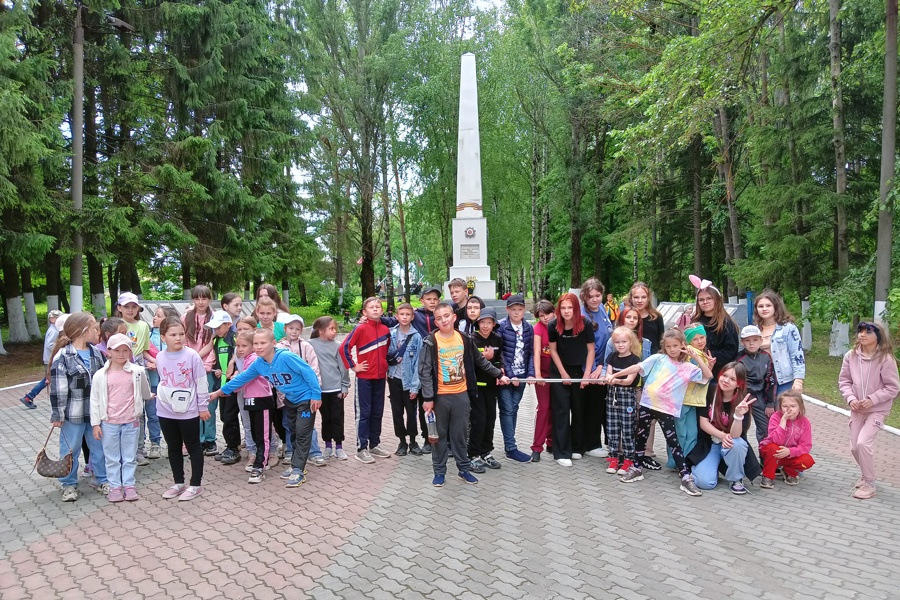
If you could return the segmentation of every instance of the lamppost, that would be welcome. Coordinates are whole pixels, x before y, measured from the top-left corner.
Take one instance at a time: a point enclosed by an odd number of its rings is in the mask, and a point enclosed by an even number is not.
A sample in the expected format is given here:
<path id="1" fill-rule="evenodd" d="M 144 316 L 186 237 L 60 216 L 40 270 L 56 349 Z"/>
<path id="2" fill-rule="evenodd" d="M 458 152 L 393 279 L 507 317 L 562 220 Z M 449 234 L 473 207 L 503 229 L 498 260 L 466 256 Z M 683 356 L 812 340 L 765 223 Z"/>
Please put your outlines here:
<path id="1" fill-rule="evenodd" d="M 71 192 L 76 225 L 73 240 L 73 255 L 70 267 L 70 311 L 73 313 L 83 311 L 83 239 L 80 227 L 80 214 L 83 208 L 83 184 L 84 92 L 84 30 L 82 24 L 83 3 L 78 0 L 76 6 L 73 41 L 73 67 L 74 89 L 72 121 L 72 148 L 73 152 Z M 120 30 L 134 31 L 134 26 L 114 17 L 108 17 L 108 23 Z"/>

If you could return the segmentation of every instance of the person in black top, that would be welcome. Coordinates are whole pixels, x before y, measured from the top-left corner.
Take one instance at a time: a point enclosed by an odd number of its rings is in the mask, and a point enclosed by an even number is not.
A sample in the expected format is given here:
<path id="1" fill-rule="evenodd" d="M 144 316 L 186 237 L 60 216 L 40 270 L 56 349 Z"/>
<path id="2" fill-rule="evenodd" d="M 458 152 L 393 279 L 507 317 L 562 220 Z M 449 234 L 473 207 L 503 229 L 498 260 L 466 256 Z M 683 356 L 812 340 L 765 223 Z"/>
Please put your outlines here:
<path id="1" fill-rule="evenodd" d="M 585 322 L 579 309 L 578 297 L 570 293 L 561 296 L 556 309 L 556 326 L 549 328 L 549 339 L 552 362 L 551 367 L 551 378 L 574 379 L 589 379 L 594 362 L 594 332 Z M 571 458 L 582 459 L 586 437 L 584 430 L 586 425 L 583 413 L 583 389 L 589 382 L 583 381 L 579 383 L 550 383 L 553 430 L 552 436 L 554 460 L 562 466 L 572 466 Z"/>
<path id="2" fill-rule="evenodd" d="M 737 358 L 739 347 L 739 337 L 737 325 L 734 320 L 727 312 L 724 307 L 723 296 L 717 288 L 710 284 L 698 291 L 696 297 L 696 307 L 692 317 L 692 322 L 698 322 L 704 325 L 707 337 L 707 351 L 716 359 L 713 369 L 713 383 L 717 380 L 719 374 L 724 366 L 732 362 Z M 714 392 L 714 384 L 710 386 L 710 391 Z"/>
<path id="3" fill-rule="evenodd" d="M 651 355 L 660 351 L 662 337 L 665 330 L 665 325 L 663 317 L 652 305 L 652 292 L 645 282 L 637 281 L 633 285 L 624 302 L 624 306 L 630 306 L 639 311 L 642 319 L 642 338 L 649 339 Z"/>
<path id="4" fill-rule="evenodd" d="M 473 398 L 471 402 L 470 429 L 468 453 L 472 462 L 472 471 L 478 473 L 483 473 L 485 468 L 500 469 L 502 465 L 492 456 L 494 431 L 497 418 L 497 379 L 477 368 L 476 375 L 478 389 L 477 400 Z M 502 369 L 501 356 L 503 340 L 494 330 L 497 320 L 494 308 L 484 308 L 475 323 L 477 327 L 472 337 L 475 345 L 487 360 L 497 368 Z"/>
<path id="5" fill-rule="evenodd" d="M 607 459 L 607 473 L 625 475 L 636 461 L 635 442 L 635 422 L 637 407 L 636 388 L 641 380 L 636 373 L 610 385 L 607 400 L 607 430 L 609 434 L 610 455 Z M 642 345 L 634 331 L 626 326 L 620 326 L 614 330 L 611 338 L 614 350 L 605 358 L 606 374 L 603 382 L 609 383 L 611 376 L 616 373 L 641 362 Z"/>

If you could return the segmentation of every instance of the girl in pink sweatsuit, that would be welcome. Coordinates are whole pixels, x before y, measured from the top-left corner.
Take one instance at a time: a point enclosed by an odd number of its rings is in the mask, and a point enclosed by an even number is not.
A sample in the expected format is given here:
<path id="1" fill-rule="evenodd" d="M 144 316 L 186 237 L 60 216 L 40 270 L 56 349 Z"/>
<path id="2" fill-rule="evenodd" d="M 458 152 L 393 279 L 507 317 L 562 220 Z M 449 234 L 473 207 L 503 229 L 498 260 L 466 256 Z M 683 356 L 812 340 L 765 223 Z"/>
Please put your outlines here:
<path id="1" fill-rule="evenodd" d="M 857 328 L 857 343 L 844 357 L 839 379 L 839 387 L 843 397 L 851 407 L 850 435 L 851 451 L 861 470 L 861 477 L 854 486 L 853 497 L 859 499 L 872 498 L 875 494 L 874 440 L 877 433 L 883 427 L 886 416 L 890 413 L 893 402 L 900 392 L 900 376 L 887 330 L 879 323 L 860 322 Z"/>

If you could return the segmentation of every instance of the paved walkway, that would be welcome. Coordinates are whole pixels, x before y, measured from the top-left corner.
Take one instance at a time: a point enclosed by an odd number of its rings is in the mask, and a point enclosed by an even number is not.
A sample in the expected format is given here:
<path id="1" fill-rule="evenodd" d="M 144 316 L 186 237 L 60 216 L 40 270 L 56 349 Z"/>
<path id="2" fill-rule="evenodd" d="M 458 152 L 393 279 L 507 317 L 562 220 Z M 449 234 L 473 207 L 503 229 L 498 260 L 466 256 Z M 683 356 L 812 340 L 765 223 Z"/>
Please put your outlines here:
<path id="1" fill-rule="evenodd" d="M 57 483 L 28 473 L 50 421 L 47 395 L 39 397 L 39 410 L 25 411 L 16 400 L 27 387 L 0 393 L 0 598 L 154 598 L 431 598 L 530 598 L 727 598 L 740 599 L 899 598 L 895 575 L 900 569 L 900 437 L 882 433 L 878 440 L 879 471 L 884 480 L 875 499 L 861 503 L 849 497 L 849 488 L 858 475 L 849 456 L 846 417 L 818 407 L 808 407 L 814 430 L 816 467 L 793 489 L 779 482 L 771 492 L 754 486 L 752 495 L 735 497 L 723 486 L 696 499 L 680 493 L 674 472 L 650 473 L 643 482 L 627 486 L 602 471 L 599 460 L 585 459 L 566 470 L 546 458 L 539 464 L 504 463 L 501 470 L 484 474 L 476 487 L 451 478 L 443 489 L 431 488 L 430 457 L 391 457 L 369 467 L 354 460 L 309 470 L 309 482 L 298 489 L 286 489 L 274 473 L 259 485 L 248 485 L 242 466 L 222 466 L 208 458 L 203 496 L 190 504 L 165 501 L 160 496 L 171 480 L 167 461 L 159 460 L 137 471 L 141 502 L 112 505 L 82 483 L 79 501 L 63 504 Z M 523 402 L 518 431 L 521 449 L 529 446 L 535 398 L 530 390 Z M 348 447 L 353 446 L 352 404 L 348 402 Z"/>

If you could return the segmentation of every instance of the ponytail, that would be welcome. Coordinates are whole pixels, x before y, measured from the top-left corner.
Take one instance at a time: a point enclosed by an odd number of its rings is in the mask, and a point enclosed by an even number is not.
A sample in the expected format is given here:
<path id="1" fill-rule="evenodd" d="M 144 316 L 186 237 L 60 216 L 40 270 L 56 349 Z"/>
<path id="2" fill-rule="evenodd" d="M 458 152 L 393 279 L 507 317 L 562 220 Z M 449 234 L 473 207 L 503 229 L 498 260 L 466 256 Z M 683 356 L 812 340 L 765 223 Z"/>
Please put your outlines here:
<path id="1" fill-rule="evenodd" d="M 76 339 L 86 334 L 92 327 L 96 325 L 96 320 L 92 314 L 88 312 L 80 312 L 69 315 L 66 319 L 63 328 L 58 337 L 56 342 L 51 350 L 47 368 L 47 376 L 49 379 L 51 366 L 59 351 Z"/>

